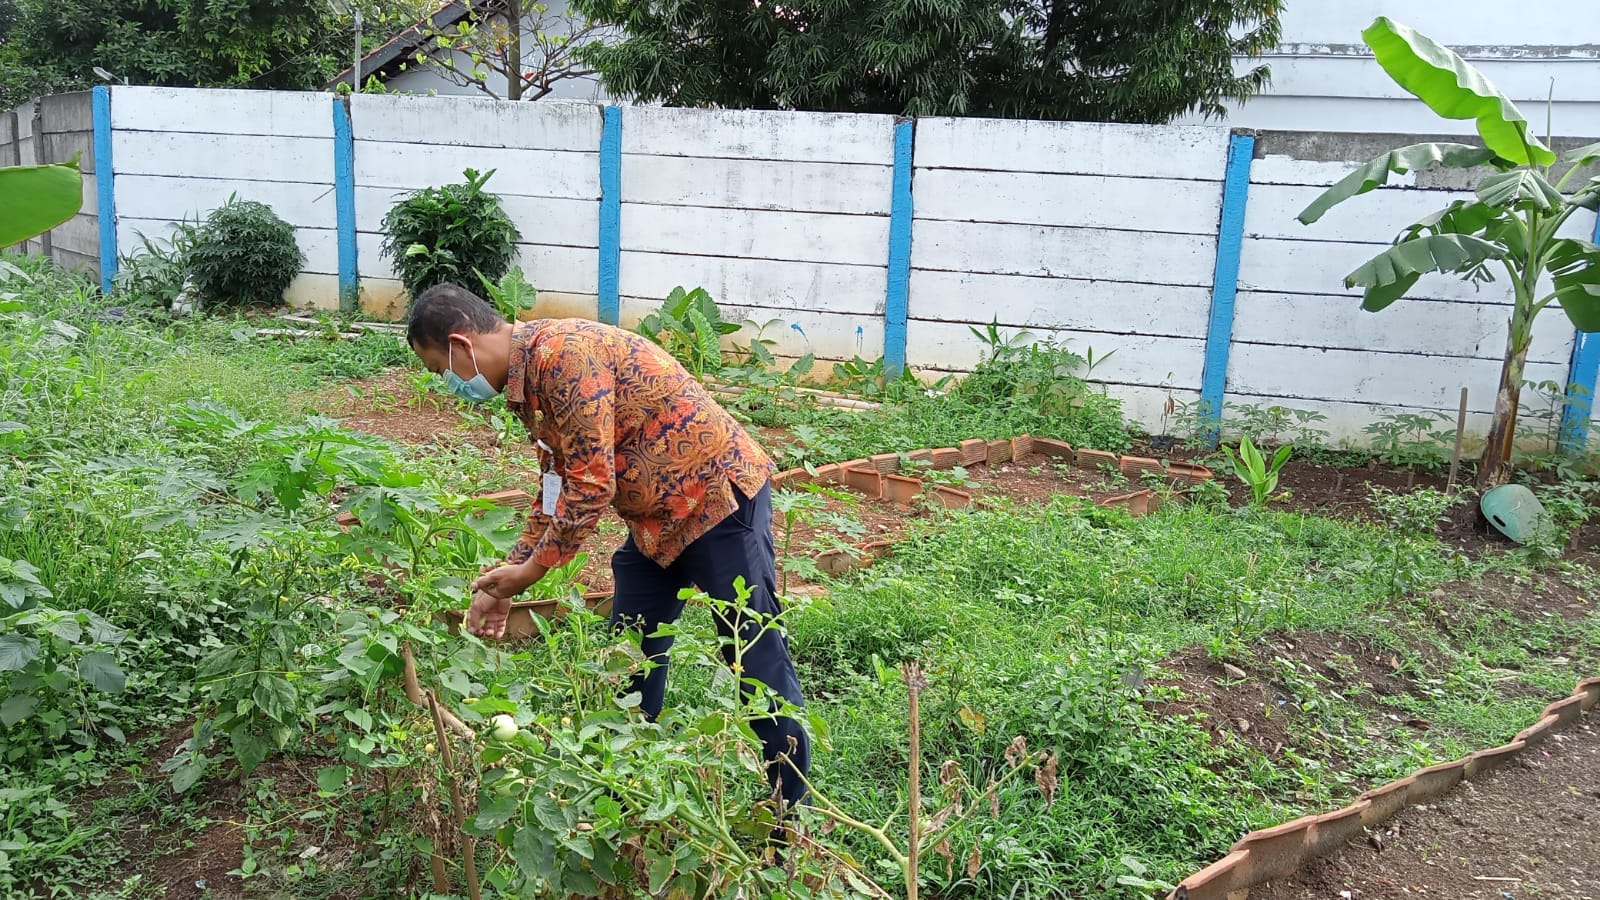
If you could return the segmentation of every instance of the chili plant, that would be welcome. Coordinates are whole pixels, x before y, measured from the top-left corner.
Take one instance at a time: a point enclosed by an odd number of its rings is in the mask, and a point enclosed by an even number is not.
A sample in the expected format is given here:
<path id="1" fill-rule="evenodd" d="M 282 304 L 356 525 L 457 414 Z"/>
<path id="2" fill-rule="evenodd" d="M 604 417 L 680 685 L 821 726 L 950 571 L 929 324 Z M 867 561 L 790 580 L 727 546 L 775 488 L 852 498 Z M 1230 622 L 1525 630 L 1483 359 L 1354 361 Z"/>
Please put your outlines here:
<path id="1" fill-rule="evenodd" d="M 124 640 L 124 632 L 89 610 L 68 611 L 38 606 L 38 601 L 50 598 L 50 592 L 38 581 L 37 570 L 25 561 L 0 558 L 0 600 L 14 612 L 0 617 L 0 685 L 4 686 L 6 698 L 0 705 L 0 751 L 9 762 L 21 758 L 36 744 L 35 731 L 50 743 L 69 737 L 78 745 L 93 745 L 102 734 L 122 743 L 124 735 L 105 713 L 116 711 L 97 696 L 122 693 L 127 678 L 109 651 Z"/>
<path id="2" fill-rule="evenodd" d="M 772 507 L 783 519 L 782 558 L 785 562 L 781 590 L 786 596 L 789 586 L 789 565 L 791 541 L 794 529 L 797 524 L 808 520 L 816 513 L 825 508 L 825 503 L 821 497 L 812 492 L 780 490 L 772 494 Z"/>

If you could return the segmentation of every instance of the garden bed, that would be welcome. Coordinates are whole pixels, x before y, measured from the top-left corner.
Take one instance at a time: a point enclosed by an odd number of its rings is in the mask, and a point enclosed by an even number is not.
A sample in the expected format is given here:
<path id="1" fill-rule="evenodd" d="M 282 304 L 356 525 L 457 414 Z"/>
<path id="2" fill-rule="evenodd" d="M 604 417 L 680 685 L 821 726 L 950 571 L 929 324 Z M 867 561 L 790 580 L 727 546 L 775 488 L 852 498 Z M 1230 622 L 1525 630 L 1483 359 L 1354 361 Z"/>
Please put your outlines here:
<path id="1" fill-rule="evenodd" d="M 1408 701 L 1423 702 L 1451 666 L 1424 641 L 1413 642 L 1400 653 L 1358 634 L 1294 630 L 1265 635 L 1246 651 L 1220 655 L 1197 646 L 1163 659 L 1153 680 L 1158 690 L 1174 688 L 1177 699 L 1155 702 L 1156 713 L 1201 722 L 1215 744 L 1241 746 L 1286 766 L 1300 765 L 1308 756 L 1320 767 L 1336 770 L 1358 764 L 1348 745 L 1311 741 L 1293 707 L 1305 705 L 1307 685 L 1352 699 L 1369 725 L 1423 737 L 1434 725 L 1425 718 L 1395 713 Z M 843 471 L 827 466 L 817 475 L 795 469 L 777 478 L 788 491 L 816 491 L 806 483 L 833 483 L 844 489 L 816 492 L 821 502 L 785 528 L 780 514 L 774 521 L 776 541 L 812 552 L 828 543 L 852 549 L 832 555 L 869 562 L 937 506 L 1041 504 L 1061 496 L 1085 497 L 1099 504 L 1133 506 L 1137 515 L 1147 508 L 1128 501 L 1162 481 L 1143 476 L 1143 469 L 1163 473 L 1153 459 L 1077 453 L 1063 446 L 1048 453 L 1033 452 L 1030 438 L 1021 442 L 973 441 L 947 451 L 968 464 L 960 477 L 940 486 L 910 482 L 920 473 L 916 466 L 901 472 L 906 457 L 931 465 L 936 449 L 856 460 Z M 1391 491 L 1445 487 L 1442 476 L 1372 465 L 1343 467 L 1298 460 L 1285 469 L 1279 485 L 1279 507 L 1366 523 L 1383 521 L 1370 504 L 1372 486 Z M 1457 614 L 1467 609 L 1498 608 L 1519 619 L 1555 616 L 1576 622 L 1593 613 L 1592 605 L 1574 587 L 1555 577 L 1514 578 L 1492 574 L 1480 581 L 1465 581 L 1431 590 L 1433 626 L 1450 635 Z M 1479 528 L 1471 504 L 1458 504 L 1439 530 L 1440 539 L 1475 558 L 1504 547 L 1505 543 Z M 800 552 L 784 556 L 796 595 L 826 590 L 805 577 L 811 573 Z M 585 583 L 605 585 L 602 550 L 585 569 Z M 1525 684 L 1509 685 L 1505 698 L 1531 700 L 1539 693 Z M 830 566 L 825 552 L 815 560 L 821 571 L 835 575 L 855 566 Z M 782 446 L 789 435 L 778 429 L 764 429 L 762 440 Z M 843 532 L 820 523 L 847 519 L 856 523 Z M 898 502 L 883 498 L 899 487 Z M 933 489 L 946 492 L 935 503 Z"/>
<path id="2" fill-rule="evenodd" d="M 1254 831 L 1240 839 L 1225 858 L 1182 881 L 1172 896 L 1177 900 L 1223 900 L 1274 882 L 1306 882 L 1294 874 L 1304 867 L 1312 882 L 1325 880 L 1329 864 L 1315 862 L 1370 832 L 1375 846 L 1382 848 L 1386 833 L 1394 837 L 1413 826 L 1423 833 L 1463 835 L 1467 825 L 1457 813 L 1440 822 L 1440 812 L 1461 803 L 1460 796 L 1448 796 L 1462 784 L 1489 778 L 1497 770 L 1520 761 L 1536 763 L 1551 756 L 1548 745 L 1576 724 L 1592 746 L 1593 732 L 1581 725 L 1585 713 L 1600 704 L 1600 677 L 1581 681 L 1571 695 L 1546 706 L 1539 719 L 1503 745 L 1478 751 L 1453 761 L 1424 768 L 1409 776 L 1369 790 L 1346 808 Z M 1592 796 L 1578 802 L 1552 795 L 1537 782 L 1514 779 L 1491 788 L 1488 802 L 1502 805 L 1494 839 L 1502 853 L 1535 840 L 1569 858 L 1564 863 L 1573 872 L 1589 866 L 1588 841 L 1579 838 L 1593 812 Z M 1450 896 L 1506 895 L 1505 882 L 1521 883 L 1521 876 L 1461 875 L 1458 865 L 1442 868 L 1435 862 L 1433 877 L 1456 887 Z M 1539 838 L 1519 840 L 1503 828 L 1509 821 L 1521 832 L 1534 820 L 1532 807 L 1541 793 L 1548 802 L 1539 805 L 1538 821 L 1548 824 L 1555 820 L 1578 826 L 1576 831 L 1554 836 L 1542 828 Z M 1565 776 L 1579 784 L 1597 785 L 1594 773 L 1577 774 L 1568 762 Z M 1399 868 L 1415 877 L 1425 868 L 1425 856 Z M 1390 820 L 1404 810 L 1412 813 L 1406 824 L 1396 827 Z M 1464 861 L 1464 857 L 1434 845 L 1447 860 Z M 1474 844 L 1454 844 L 1455 853 L 1479 851 Z M 1412 886 L 1388 881 L 1387 887 L 1409 894 Z M 1579 753 L 1592 760 L 1596 751 L 1591 745 Z M 1492 890 L 1474 882 L 1497 882 Z M 1558 895 L 1563 885 L 1546 883 Z M 1572 887 L 1588 887 L 1581 881 L 1572 881 Z M 1281 888 L 1268 896 L 1284 896 Z M 1438 880 L 1431 890 L 1446 886 Z"/>
<path id="3" fill-rule="evenodd" d="M 1593 852 L 1600 784 L 1600 729 L 1592 712 L 1569 732 L 1554 736 L 1534 754 L 1525 753 L 1482 780 L 1467 782 L 1428 807 L 1405 810 L 1392 820 L 1370 830 L 1365 838 L 1348 842 L 1333 855 L 1310 863 L 1295 875 L 1250 890 L 1250 900 L 1321 900 L 1346 896 L 1363 900 L 1403 900 L 1417 896 L 1486 900 L 1533 896 L 1593 898 L 1600 883 L 1600 856 Z"/>
<path id="4" fill-rule="evenodd" d="M 729 399 L 785 466 L 879 453 L 858 484 L 893 484 L 902 504 L 840 485 L 818 494 L 790 473 L 775 498 L 792 614 L 785 624 L 818 734 L 813 772 L 819 788 L 905 846 L 911 713 L 902 665 L 919 664 L 923 811 L 934 820 L 961 777 L 983 791 L 1021 736 L 1040 767 L 1011 781 L 995 799 L 967 794 L 972 819 L 923 845 L 924 896 L 950 900 L 1008 895 L 1099 896 L 1145 881 L 1151 895 L 1225 855 L 1239 836 L 1352 803 L 1366 790 L 1512 738 L 1578 678 L 1600 669 L 1592 531 L 1580 531 L 1564 561 L 1457 532 L 1472 506 L 1459 503 L 1444 529 L 1399 527 L 1366 500 L 1366 481 L 1404 490 L 1404 470 L 1291 461 L 1282 478 L 1290 496 L 1254 508 L 1229 472 L 1212 488 L 1163 483 L 1139 449 L 1130 460 L 990 440 L 1029 431 L 1122 447 L 1121 421 L 1100 394 L 1061 383 L 1068 402 L 1048 407 L 1003 362 L 941 397 L 878 391 L 879 409 L 850 412 L 753 390 Z M 598 711 L 620 720 L 613 683 L 628 671 L 602 620 L 578 619 L 508 653 L 438 627 L 431 613 L 462 604 L 463 580 L 495 558 L 511 516 L 492 515 L 493 542 L 457 500 L 536 483 L 523 432 L 495 406 L 463 408 L 420 373 L 386 371 L 406 349 L 392 340 L 239 341 L 237 321 L 193 319 L 177 329 L 137 322 L 38 354 L 39 339 L 8 342 L 7 374 L 50 379 L 52 404 L 20 409 L 8 483 L 32 508 L 4 556 L 37 559 L 52 609 L 94 608 L 134 635 L 122 644 L 59 646 L 61 654 L 113 653 L 131 678 L 126 694 L 81 690 L 61 702 L 95 726 L 92 747 L 42 735 L 8 771 L 45 794 L 19 800 L 10 830 L 35 843 L 10 859 L 32 887 L 113 896 L 413 896 L 432 881 L 418 842 L 443 836 L 435 730 L 392 682 L 390 646 L 412 645 L 432 687 L 476 731 L 504 707 L 574 742 Z M 708 609 L 694 603 L 684 617 L 665 709 L 684 715 L 667 736 L 603 751 L 647 781 L 671 770 L 668 757 L 735 689 L 716 653 Z M 817 836 L 894 890 L 901 877 L 882 845 L 847 828 Z M 577 579 L 603 591 L 622 523 L 608 516 Z M 815 557 L 838 544 L 874 558 L 886 541 L 895 549 L 863 574 L 828 576 Z M 915 447 L 958 453 L 966 476 L 901 469 L 899 452 Z M 474 739 L 471 804 L 496 805 L 488 742 Z M 480 843 L 480 873 L 519 878 L 506 833 Z M 283 734 L 251 773 L 230 728 L 243 716 L 256 735 Z M 172 755 L 197 722 L 219 730 L 200 767 Z M 366 434 L 301 420 L 308 405 Z M 336 509 L 369 518 L 342 533 L 327 520 Z M 320 460 L 315 485 L 295 478 L 306 460 Z M 540 760 L 542 772 L 574 774 L 559 760 Z"/>

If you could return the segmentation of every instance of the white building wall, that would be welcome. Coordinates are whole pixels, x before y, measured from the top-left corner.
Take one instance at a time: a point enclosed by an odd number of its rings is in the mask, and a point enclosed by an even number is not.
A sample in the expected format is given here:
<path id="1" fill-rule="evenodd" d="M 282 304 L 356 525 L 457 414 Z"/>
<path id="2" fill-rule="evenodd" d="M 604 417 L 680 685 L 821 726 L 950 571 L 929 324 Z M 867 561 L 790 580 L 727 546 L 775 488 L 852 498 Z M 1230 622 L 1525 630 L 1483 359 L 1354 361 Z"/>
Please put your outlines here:
<path id="1" fill-rule="evenodd" d="M 432 64 L 419 63 L 410 59 L 405 70 L 385 79 L 386 86 L 394 92 L 445 97 L 460 96 L 482 98 L 488 96 L 474 85 L 457 83 Z M 524 18 L 524 58 L 531 66 L 538 61 L 535 24 L 545 22 L 549 34 L 570 34 L 570 22 L 566 0 L 544 0 L 542 13 L 531 13 Z M 540 100 L 572 100 L 600 103 L 609 102 L 610 98 L 603 89 L 597 75 L 563 79 L 554 85 L 552 92 Z M 473 61 L 467 54 L 456 52 L 452 54 L 457 71 L 472 72 Z M 497 81 L 492 87 L 498 96 L 505 97 L 505 79 L 490 75 Z"/>
<path id="2" fill-rule="evenodd" d="M 1360 33 L 1380 15 L 1410 26 L 1459 52 L 1513 99 L 1542 134 L 1549 112 L 1556 136 L 1600 136 L 1600 5 L 1588 0 L 1541 0 L 1519 4 L 1474 0 L 1445 3 L 1434 0 L 1289 0 L 1283 16 L 1281 46 L 1261 60 L 1272 67 L 1271 89 L 1230 112 L 1225 124 L 1256 129 L 1399 133 L 1471 134 L 1472 122 L 1443 120 L 1395 85 L 1371 57 Z"/>

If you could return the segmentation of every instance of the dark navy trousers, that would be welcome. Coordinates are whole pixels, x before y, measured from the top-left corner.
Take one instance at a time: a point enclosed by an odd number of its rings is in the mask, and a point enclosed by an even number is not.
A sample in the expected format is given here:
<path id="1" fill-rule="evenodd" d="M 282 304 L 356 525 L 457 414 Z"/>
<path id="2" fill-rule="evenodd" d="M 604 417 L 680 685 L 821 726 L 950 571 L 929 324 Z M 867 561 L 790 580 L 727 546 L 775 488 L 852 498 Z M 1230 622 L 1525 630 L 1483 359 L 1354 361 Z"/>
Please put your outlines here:
<path id="1" fill-rule="evenodd" d="M 737 613 L 713 614 L 719 636 L 726 640 L 736 635 L 742 650 L 741 687 L 747 695 L 754 689 L 742 679 L 755 679 L 797 707 L 805 704 L 785 638 L 775 627 L 761 632 L 761 623 L 779 614 L 770 484 L 749 499 L 740 494 L 738 507 L 729 517 L 687 547 L 672 564 L 664 568 L 644 555 L 630 537 L 613 556 L 614 594 L 611 624 L 617 629 L 638 628 L 642 635 L 642 651 L 657 664 L 635 679 L 631 689 L 642 692 L 642 710 L 653 720 L 662 709 L 667 679 L 668 652 L 674 641 L 672 636 L 653 636 L 659 626 L 677 621 L 685 605 L 678 592 L 692 585 L 714 599 L 736 604 L 735 580 L 742 575 L 751 594 Z M 804 801 L 806 786 L 778 757 L 785 752 L 800 774 L 808 774 L 810 753 L 808 737 L 800 723 L 790 718 L 776 716 L 751 723 L 763 746 L 769 781 L 778 787 L 789 808 Z M 723 645 L 723 659 L 731 666 L 734 661 L 733 646 Z"/>

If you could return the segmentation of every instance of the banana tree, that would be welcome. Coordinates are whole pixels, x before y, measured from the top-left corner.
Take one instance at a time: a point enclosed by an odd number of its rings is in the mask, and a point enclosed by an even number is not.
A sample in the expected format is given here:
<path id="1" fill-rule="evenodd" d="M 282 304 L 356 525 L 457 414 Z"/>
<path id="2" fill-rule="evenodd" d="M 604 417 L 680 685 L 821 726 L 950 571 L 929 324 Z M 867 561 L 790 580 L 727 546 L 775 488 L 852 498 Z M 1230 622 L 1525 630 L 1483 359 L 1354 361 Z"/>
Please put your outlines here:
<path id="1" fill-rule="evenodd" d="M 82 206 L 82 180 L 77 158 L 68 163 L 45 165 L 0 167 L 0 247 L 5 247 L 38 235 L 72 218 Z"/>
<path id="2" fill-rule="evenodd" d="M 1433 167 L 1490 170 L 1477 186 L 1475 199 L 1460 200 L 1404 229 L 1388 248 L 1346 276 L 1345 286 L 1363 288 L 1363 309 L 1375 312 L 1389 307 L 1428 273 L 1454 274 L 1476 283 L 1488 283 L 1501 271 L 1510 283 L 1514 299 L 1494 413 L 1478 472 L 1479 490 L 1505 482 L 1508 477 L 1521 385 L 1535 317 L 1552 303 L 1558 303 L 1579 332 L 1600 331 L 1600 245 L 1562 234 L 1563 226 L 1580 211 L 1600 208 L 1600 177 L 1567 188 L 1580 169 L 1600 159 L 1600 143 L 1580 148 L 1559 156 L 1534 134 L 1516 105 L 1456 53 L 1402 24 L 1380 16 L 1362 35 L 1381 65 L 1394 81 L 1444 118 L 1474 120 L 1483 146 L 1460 143 L 1426 143 L 1403 146 L 1362 165 L 1311 203 L 1297 218 L 1309 226 L 1339 203 L 1387 184 L 1390 176 Z M 1540 283 L 1548 274 L 1550 290 Z"/>

